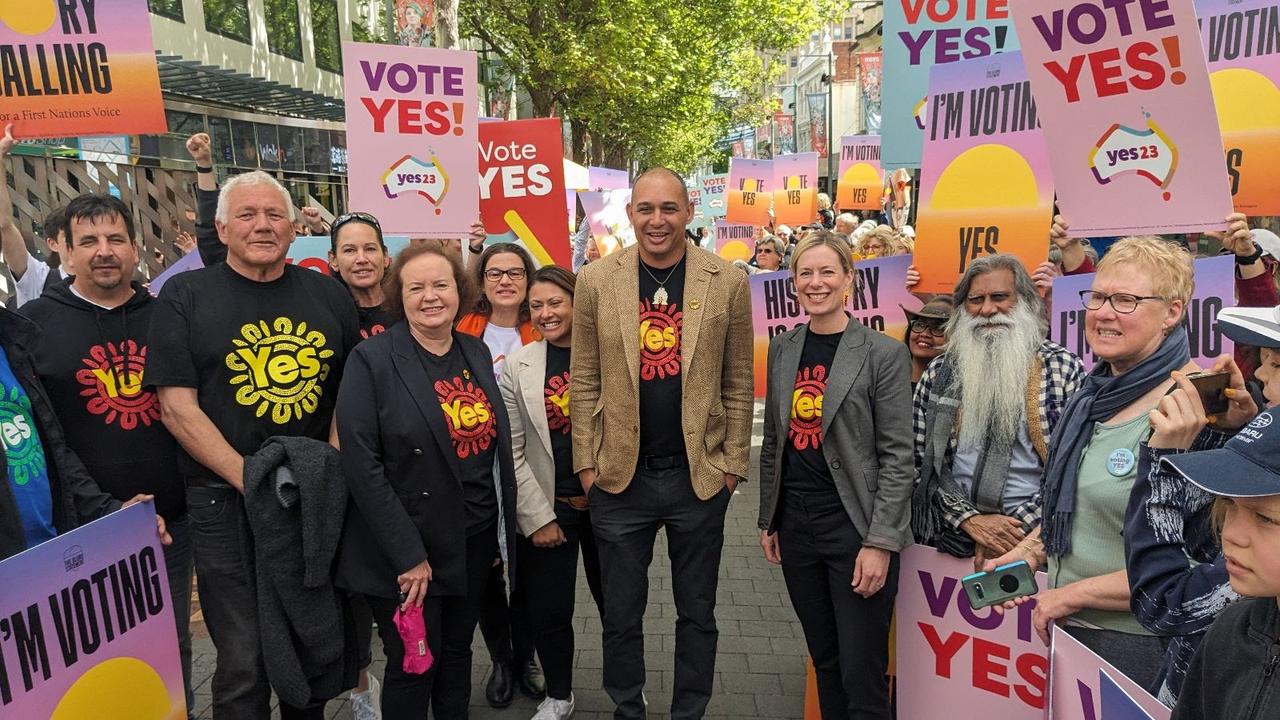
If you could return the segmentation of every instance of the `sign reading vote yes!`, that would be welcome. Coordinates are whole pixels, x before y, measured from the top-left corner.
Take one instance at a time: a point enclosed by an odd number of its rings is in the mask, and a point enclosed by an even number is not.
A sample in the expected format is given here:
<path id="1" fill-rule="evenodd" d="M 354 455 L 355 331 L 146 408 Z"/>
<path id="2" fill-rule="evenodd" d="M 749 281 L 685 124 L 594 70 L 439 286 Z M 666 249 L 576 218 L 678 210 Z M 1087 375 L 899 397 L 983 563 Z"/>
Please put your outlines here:
<path id="1" fill-rule="evenodd" d="M 379 216 L 384 232 L 436 237 L 464 237 L 479 213 L 477 158 L 477 60 L 474 52 L 343 42 L 345 97 L 349 152 L 350 205 Z"/>
<path id="2" fill-rule="evenodd" d="M 539 266 L 558 264 L 566 268 L 571 267 L 572 256 L 565 230 L 568 222 L 567 209 L 563 201 L 565 188 L 562 154 L 561 123 L 556 117 L 503 122 L 485 122 L 479 126 L 480 206 L 486 232 L 493 241 L 516 241 L 528 250 Z"/>

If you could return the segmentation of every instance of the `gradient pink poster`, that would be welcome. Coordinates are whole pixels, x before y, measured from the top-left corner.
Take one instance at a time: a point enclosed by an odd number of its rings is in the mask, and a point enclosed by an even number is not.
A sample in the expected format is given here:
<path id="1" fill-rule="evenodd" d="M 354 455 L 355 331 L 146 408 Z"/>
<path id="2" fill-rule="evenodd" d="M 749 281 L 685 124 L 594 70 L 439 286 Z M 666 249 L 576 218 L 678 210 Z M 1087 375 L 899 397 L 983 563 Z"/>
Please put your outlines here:
<path id="1" fill-rule="evenodd" d="M 1054 192 L 1052 175 L 1037 110 L 1020 51 L 933 66 L 930 77 L 928 103 L 931 122 L 925 130 L 920 195 L 917 210 L 915 264 L 921 276 L 918 292 L 949 293 L 970 262 L 986 255 L 1001 253 L 1016 255 L 1029 272 L 1048 256 L 1047 228 L 1051 225 Z"/>
<path id="2" fill-rule="evenodd" d="M 161 545 L 157 536 L 154 504 L 146 503 L 128 507 L 0 562 L 0 677 L 0 717 L 17 719 L 88 720 L 95 718 L 135 718 L 139 720 L 182 720 L 187 717 L 176 629 Z"/>
<path id="3" fill-rule="evenodd" d="M 479 194 L 477 110 L 477 61 L 475 52 L 347 42 L 343 43 L 346 116 L 349 157 L 349 188 L 351 208 L 377 215 L 385 232 L 427 237 L 467 237 L 470 226 L 479 216 Z"/>
<path id="4" fill-rule="evenodd" d="M 1113 718 L 1152 720 L 1169 720 L 1172 712 L 1142 687 L 1059 627 L 1054 627 L 1052 633 L 1050 696 L 1049 716 L 1055 720 L 1109 720 Z"/>
<path id="5" fill-rule="evenodd" d="M 1103 0 L 1024 0 L 1010 5 L 1045 134 L 1061 213 L 1079 237 L 1188 232 L 1223 228 L 1232 204 L 1221 137 L 1193 0 L 1166 0 L 1138 3 L 1114 3 Z"/>
<path id="6" fill-rule="evenodd" d="M 147 0 L 114 0 L 108 2 L 73 2 L 49 0 L 0 0 L 0 134 L 7 123 L 14 123 L 14 136 L 23 139 L 36 138 L 159 133 L 167 130 Z"/>

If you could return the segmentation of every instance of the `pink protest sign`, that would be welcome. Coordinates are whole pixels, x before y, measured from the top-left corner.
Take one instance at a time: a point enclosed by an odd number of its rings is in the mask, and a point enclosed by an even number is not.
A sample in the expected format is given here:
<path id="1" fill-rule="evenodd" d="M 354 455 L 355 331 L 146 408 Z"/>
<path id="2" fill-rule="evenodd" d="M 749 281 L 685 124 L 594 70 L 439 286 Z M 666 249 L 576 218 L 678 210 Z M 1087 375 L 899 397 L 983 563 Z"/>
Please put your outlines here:
<path id="1" fill-rule="evenodd" d="M 998 615 L 993 609 L 973 610 L 959 580 L 973 572 L 973 560 L 959 559 L 919 544 L 902 550 L 896 606 L 896 652 L 898 717 L 919 720 L 1041 720 L 1045 715 L 1048 674 L 1048 651 L 1032 627 L 1033 601 L 1022 605 L 1015 611 Z M 1043 588 L 1044 574 L 1038 577 Z"/>
<path id="2" fill-rule="evenodd" d="M 879 135 L 843 136 L 841 142 L 836 202 L 836 206 L 841 210 L 879 210 L 882 206 L 884 182 L 884 172 L 880 165 L 881 149 L 881 139 Z"/>
<path id="3" fill-rule="evenodd" d="M 772 199 L 771 188 L 773 177 L 773 163 L 769 160 L 740 159 L 736 157 L 731 160 L 728 187 L 726 221 L 737 223 L 764 226 L 769 225 L 769 212 Z"/>
<path id="4" fill-rule="evenodd" d="M 578 192 L 589 225 L 591 233 L 602 257 L 635 243 L 634 229 L 628 217 L 626 208 L 630 200 L 630 188 L 618 190 L 608 190 L 600 192 Z"/>
<path id="5" fill-rule="evenodd" d="M 617 190 L 630 188 L 630 184 L 627 171 L 609 168 L 597 167 L 588 167 L 588 182 L 590 190 Z"/>
<path id="6" fill-rule="evenodd" d="M 1218 122 L 1192 0 L 1144 0 L 1117 3 L 1104 0 L 1026 0 L 1010 4 L 1047 142 L 1060 209 L 1074 231 L 1085 237 L 1184 232 L 1221 228 L 1232 206 Z"/>
<path id="7" fill-rule="evenodd" d="M 731 223 L 717 218 L 714 223 L 715 252 L 727 261 L 739 260 L 748 261 L 754 256 L 754 241 L 755 227 L 751 225 Z"/>
<path id="8" fill-rule="evenodd" d="M 350 206 L 377 215 L 385 232 L 430 237 L 465 237 L 479 214 L 479 185 L 477 147 L 477 64 L 474 52 L 347 42 L 343 44 L 346 113 L 349 153 Z"/>
<path id="9" fill-rule="evenodd" d="M 773 168 L 773 204 L 775 225 L 786 224 L 797 227 L 817 220 L 817 199 L 818 153 L 801 153 L 777 156 L 772 160 Z"/>
<path id="10" fill-rule="evenodd" d="M 1146 720 L 1169 720 L 1171 711 L 1136 683 L 1090 650 L 1062 629 L 1054 626 L 1052 637 L 1052 656 L 1050 690 L 1050 717 L 1056 720 L 1109 720 L 1113 718 L 1130 718 Z"/>
<path id="11" fill-rule="evenodd" d="M 1192 359 L 1203 367 L 1209 367 L 1219 355 L 1233 353 L 1234 343 L 1218 330 L 1217 317 L 1221 309 L 1235 306 L 1234 293 L 1234 260 L 1229 256 L 1198 259 L 1194 264 L 1194 290 L 1190 304 L 1186 307 L 1187 329 Z M 1082 359 L 1086 370 L 1090 370 L 1099 360 L 1088 347 L 1085 323 L 1086 312 L 1079 297 L 1079 292 L 1090 289 L 1096 273 L 1057 277 L 1053 283 L 1050 319 L 1050 339 L 1064 347 Z"/>

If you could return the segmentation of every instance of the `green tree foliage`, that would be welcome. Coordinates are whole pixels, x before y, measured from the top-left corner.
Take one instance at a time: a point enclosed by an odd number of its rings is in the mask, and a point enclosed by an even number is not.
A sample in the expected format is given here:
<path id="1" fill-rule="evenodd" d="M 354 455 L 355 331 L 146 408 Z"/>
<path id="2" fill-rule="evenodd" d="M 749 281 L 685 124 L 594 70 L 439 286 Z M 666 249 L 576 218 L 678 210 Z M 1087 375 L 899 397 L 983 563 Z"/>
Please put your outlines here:
<path id="1" fill-rule="evenodd" d="M 477 37 L 498 54 L 530 96 L 537 116 L 557 115 L 569 118 L 574 128 L 574 159 L 618 165 L 631 158 L 643 164 L 664 164 L 685 172 L 711 151 L 715 140 L 736 123 L 760 124 L 769 113 L 765 92 L 775 71 L 764 61 L 769 52 L 795 47 L 838 11 L 838 0 L 540 0 L 461 0 L 459 10 L 462 33 Z"/>

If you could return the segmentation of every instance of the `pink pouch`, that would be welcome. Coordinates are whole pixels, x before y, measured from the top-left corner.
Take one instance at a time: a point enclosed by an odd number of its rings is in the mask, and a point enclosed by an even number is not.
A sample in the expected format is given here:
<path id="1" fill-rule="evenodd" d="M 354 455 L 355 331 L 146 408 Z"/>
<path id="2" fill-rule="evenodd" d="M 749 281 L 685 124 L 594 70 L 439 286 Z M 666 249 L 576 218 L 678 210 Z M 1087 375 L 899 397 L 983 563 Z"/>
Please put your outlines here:
<path id="1" fill-rule="evenodd" d="M 410 606 L 407 611 L 398 607 L 393 618 L 394 623 L 403 642 L 404 650 L 403 671 L 410 674 L 420 675 L 428 671 L 433 663 L 433 658 L 427 643 L 427 637 L 422 607 Z"/>

